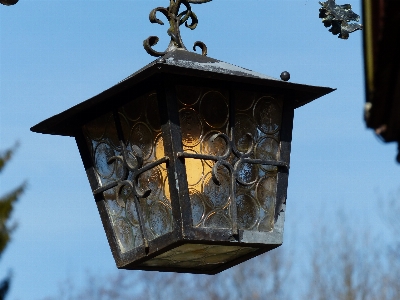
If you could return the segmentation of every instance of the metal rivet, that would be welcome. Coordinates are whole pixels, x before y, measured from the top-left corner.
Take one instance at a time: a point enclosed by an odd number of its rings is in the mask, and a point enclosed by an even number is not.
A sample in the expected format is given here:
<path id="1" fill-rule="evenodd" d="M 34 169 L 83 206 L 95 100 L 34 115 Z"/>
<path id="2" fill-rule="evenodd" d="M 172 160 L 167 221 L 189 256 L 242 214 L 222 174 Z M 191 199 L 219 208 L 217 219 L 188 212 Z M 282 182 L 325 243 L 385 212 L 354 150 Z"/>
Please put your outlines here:
<path id="1" fill-rule="evenodd" d="M 286 81 L 288 81 L 290 78 L 290 73 L 286 71 L 283 71 L 280 75 L 281 80 Z"/>
<path id="2" fill-rule="evenodd" d="M 166 61 L 164 57 L 159 57 L 157 60 L 158 63 L 165 63 Z"/>

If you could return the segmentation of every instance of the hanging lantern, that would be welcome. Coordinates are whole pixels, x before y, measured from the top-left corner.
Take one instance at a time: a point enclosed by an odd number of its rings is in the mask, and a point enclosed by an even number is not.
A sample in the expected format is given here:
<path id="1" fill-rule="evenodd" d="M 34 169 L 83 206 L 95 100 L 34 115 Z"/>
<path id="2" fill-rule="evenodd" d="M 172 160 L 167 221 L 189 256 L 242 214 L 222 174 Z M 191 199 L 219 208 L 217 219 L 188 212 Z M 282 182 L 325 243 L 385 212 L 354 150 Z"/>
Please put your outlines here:
<path id="1" fill-rule="evenodd" d="M 203 55 L 188 52 L 181 42 L 178 25 L 176 31 L 170 30 L 171 43 L 166 52 L 156 52 L 151 48 L 158 38 L 152 36 L 143 43 L 148 53 L 160 57 L 116 85 L 94 97 L 40 123 L 30 130 L 37 132 L 75 137 L 109 243 L 118 268 L 215 274 L 241 262 L 282 245 L 294 109 L 333 91 L 329 88 L 290 83 L 244 69 L 206 56 L 206 46 L 200 42 L 195 43 L 202 48 Z M 169 18 L 194 18 L 189 5 L 185 2 L 190 14 L 170 13 L 175 7 L 154 10 L 149 17 L 155 21 L 156 12 L 160 11 Z M 284 71 L 281 78 L 288 80 L 290 75 Z"/>

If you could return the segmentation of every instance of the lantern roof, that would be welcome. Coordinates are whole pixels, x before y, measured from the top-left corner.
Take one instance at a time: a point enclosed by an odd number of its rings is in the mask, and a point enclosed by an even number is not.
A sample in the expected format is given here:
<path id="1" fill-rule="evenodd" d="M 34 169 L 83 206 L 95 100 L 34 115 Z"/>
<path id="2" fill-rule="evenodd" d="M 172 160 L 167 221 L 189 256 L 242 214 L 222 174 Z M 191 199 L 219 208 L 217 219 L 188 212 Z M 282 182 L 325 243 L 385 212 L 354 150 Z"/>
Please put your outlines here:
<path id="1" fill-rule="evenodd" d="M 281 93 L 290 97 L 294 102 L 294 107 L 297 108 L 335 90 L 327 87 L 322 87 L 291 83 L 224 62 L 213 58 L 184 50 L 176 49 L 155 60 L 115 85 L 99 94 L 64 111 L 47 119 L 32 127 L 30 131 L 46 134 L 73 136 L 76 129 L 83 124 L 86 119 L 97 111 L 104 111 L 105 106 L 107 106 L 110 99 L 113 99 L 113 105 L 115 105 L 115 97 L 122 94 L 126 91 L 145 83 L 150 84 L 154 81 L 155 77 L 162 74 L 178 75 L 183 75 L 186 77 L 199 78 L 234 83 L 241 83 L 273 88 L 276 93 Z"/>

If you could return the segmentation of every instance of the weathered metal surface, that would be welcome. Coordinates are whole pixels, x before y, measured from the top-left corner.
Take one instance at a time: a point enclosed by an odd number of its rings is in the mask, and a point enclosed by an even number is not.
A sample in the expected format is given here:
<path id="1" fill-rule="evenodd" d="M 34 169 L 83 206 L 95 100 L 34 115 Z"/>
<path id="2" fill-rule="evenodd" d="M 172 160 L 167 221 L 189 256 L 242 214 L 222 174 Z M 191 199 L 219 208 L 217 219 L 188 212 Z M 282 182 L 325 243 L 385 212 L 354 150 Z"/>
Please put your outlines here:
<path id="1" fill-rule="evenodd" d="M 364 39 L 364 61 L 366 96 L 366 101 L 364 109 L 364 117 L 367 127 L 373 129 L 376 135 L 384 142 L 397 142 L 398 146 L 396 161 L 400 163 L 400 67 L 400 47 L 398 41 L 400 37 L 400 29 L 399 25 L 400 21 L 400 1 L 384 0 L 380 1 L 370 0 L 365 0 L 363 3 L 363 19 L 365 20 Z"/>
<path id="2" fill-rule="evenodd" d="M 280 161 L 256 159 L 250 159 L 254 148 L 252 133 L 245 133 L 252 141 L 246 152 L 242 153 L 237 149 L 234 137 L 234 128 L 232 125 L 230 132 L 230 137 L 223 133 L 215 134 L 209 138 L 211 143 L 218 138 L 222 138 L 226 144 L 225 152 L 221 156 L 215 155 L 210 155 L 182 152 L 177 153 L 178 157 L 199 159 L 206 160 L 210 160 L 215 162 L 212 169 L 212 180 L 218 185 L 220 185 L 220 180 L 218 177 L 218 168 L 222 166 L 226 168 L 230 175 L 230 194 L 231 204 L 230 208 L 232 223 L 232 231 L 234 236 L 238 239 L 237 209 L 236 196 L 236 183 L 237 183 L 243 186 L 249 186 L 255 183 L 253 182 L 245 182 L 240 179 L 238 175 L 238 167 L 244 164 L 254 164 L 276 166 L 288 172 L 289 167 L 287 163 Z M 228 159 L 232 154 L 239 159 L 232 165 Z"/>
<path id="3" fill-rule="evenodd" d="M 101 111 L 105 112 L 109 110 L 108 99 L 113 98 L 113 105 L 117 106 L 129 101 L 132 97 L 132 93 L 142 93 L 155 82 L 159 80 L 159 75 L 166 74 L 181 76 L 177 82 L 191 81 L 200 83 L 209 79 L 213 79 L 217 82 L 228 82 L 236 84 L 252 84 L 256 87 L 261 88 L 269 88 L 276 93 L 285 95 L 295 103 L 294 108 L 297 108 L 335 90 L 330 88 L 306 85 L 287 82 L 262 74 L 205 56 L 200 55 L 192 52 L 176 50 L 177 51 L 170 52 L 154 61 L 107 90 L 83 102 L 32 127 L 31 130 L 35 132 L 58 135 L 75 136 L 75 132 L 85 123 L 88 118 L 92 118 Z M 134 87 L 134 91 L 129 91 Z"/>
<path id="4" fill-rule="evenodd" d="M 143 154 L 141 149 L 137 146 L 133 144 L 131 151 L 128 152 L 125 142 L 121 141 L 122 155 L 111 157 L 108 162 L 110 164 L 116 161 L 122 162 L 122 172 L 121 177 L 117 180 L 93 191 L 94 195 L 102 193 L 114 187 L 117 187 L 116 193 L 117 202 L 124 202 L 122 198 L 127 196 L 122 194 L 123 188 L 128 189 L 128 194 L 133 194 L 135 201 L 135 206 L 138 213 L 139 225 L 142 235 L 143 243 L 147 252 L 148 248 L 148 240 L 144 226 L 143 215 L 139 201 L 139 198 L 147 198 L 152 191 L 150 189 L 146 190 L 142 190 L 137 184 L 137 182 L 139 175 L 159 165 L 168 161 L 169 157 L 164 157 L 143 167 Z M 131 172 L 131 180 L 128 179 L 129 172 Z"/>
<path id="5" fill-rule="evenodd" d="M 143 45 L 147 53 L 156 57 L 165 55 L 167 53 L 176 49 L 180 49 L 187 50 L 182 40 L 180 32 L 180 27 L 183 23 L 189 29 L 193 30 L 197 27 L 198 19 L 196 15 L 192 10 L 190 4 L 200 4 L 212 1 L 213 0 L 170 0 L 170 4 L 167 8 L 161 7 L 157 7 L 150 12 L 149 18 L 150 22 L 162 25 L 164 25 L 164 22 L 157 18 L 157 13 L 163 14 L 167 19 L 170 25 L 170 26 L 167 32 L 171 39 L 169 45 L 165 51 L 161 52 L 156 51 L 152 47 L 158 43 L 159 39 L 157 36 L 151 36 L 144 40 Z M 207 55 L 207 47 L 203 42 L 197 41 L 193 47 L 194 51 L 197 46 L 202 50 L 202 55 Z M 185 8 L 182 12 L 179 12 L 182 4 Z"/>
<path id="6" fill-rule="evenodd" d="M 354 23 L 349 23 L 353 21 L 358 23 L 361 17 L 353 12 L 350 4 L 338 5 L 335 2 L 335 0 L 328 0 L 324 2 L 319 2 L 322 7 L 319 10 L 319 18 L 321 18 L 323 23 L 325 27 L 332 27 L 328 30 L 334 35 L 338 35 L 338 38 L 345 39 L 349 39 L 349 34 L 355 31 L 360 30 L 364 27 L 360 24 Z"/>
<path id="7" fill-rule="evenodd" d="M 7 6 L 14 5 L 20 0 L 0 0 L 0 3 Z"/>
<path id="8" fill-rule="evenodd" d="M 214 274 L 277 247 L 282 244 L 288 181 L 292 130 L 294 109 L 332 91 L 330 88 L 316 87 L 289 83 L 187 51 L 175 50 L 158 59 L 108 90 L 80 104 L 33 127 L 32 131 L 75 136 L 117 268 Z M 225 189 L 212 191 L 212 195 L 223 195 L 225 201 L 220 205 L 213 205 L 208 198 L 204 203 L 210 208 L 204 210 L 199 222 L 193 222 L 196 214 L 192 200 L 196 186 L 188 180 L 194 173 L 201 178 L 199 191 L 208 197 L 207 186 L 220 184 Z M 159 199 L 151 197 L 161 190 L 160 194 L 168 200 L 168 230 L 164 230 L 159 234 L 153 234 L 149 219 L 153 206 Z M 199 143 L 189 146 L 184 142 L 195 135 L 188 134 L 195 127 L 194 118 L 183 118 L 181 112 L 191 110 L 201 117 L 200 124 L 210 124 L 200 130 Z M 258 196 L 259 190 L 264 200 L 271 196 L 264 193 L 271 191 L 260 184 L 267 178 L 272 178 L 273 194 L 269 205 L 266 209 Z M 146 184 L 157 180 L 145 174 L 163 167 L 162 186 Z M 136 140 L 134 130 L 139 123 L 146 127 L 146 122 L 156 130 L 156 135 L 140 131 Z M 222 210 L 228 219 L 228 223 L 205 223 Z M 199 174 L 189 167 L 192 161 L 208 164 L 207 172 L 203 170 Z M 130 246 L 123 240 L 125 229 L 136 237 Z M 137 217 L 134 224 L 120 225 L 133 211 Z M 218 151 L 201 151 L 203 142 L 216 145 Z M 144 151 L 141 138 L 150 139 L 154 148 Z M 195 102 L 188 101 L 193 90 L 201 90 Z M 275 141 L 274 146 L 261 143 L 268 138 Z M 271 221 L 268 228 L 259 226 L 263 220 Z M 100 145 L 111 145 L 102 152 L 96 152 Z M 223 98 L 204 98 L 211 93 L 218 94 Z M 266 151 L 258 155 L 257 145 L 265 147 Z M 155 95 L 153 99 L 157 105 L 151 107 L 149 95 Z M 208 112 L 212 113 L 211 119 L 204 118 Z M 157 116 L 157 130 L 153 125 Z M 106 171 L 112 166 L 111 176 Z M 238 167 L 247 164 L 249 169 Z M 278 104 L 275 110 L 271 103 Z M 168 185 L 168 196 L 164 191 Z M 257 106 L 262 102 L 267 106 Z M 213 113 L 223 111 L 223 115 Z"/>
<path id="9" fill-rule="evenodd" d="M 164 157 L 142 167 L 143 155 L 139 147 L 129 144 L 129 150 L 124 141 L 127 139 L 121 126 L 121 122 L 123 115 L 119 116 L 120 110 L 113 109 L 113 120 L 116 130 L 113 134 L 120 141 L 119 154 L 109 158 L 107 163 L 116 165 L 118 177 L 113 181 L 99 185 L 96 179 L 96 162 L 82 134 L 75 134 L 88 177 L 91 185 L 114 258 L 118 268 L 215 274 L 252 257 L 256 256 L 276 247 L 282 243 L 284 212 L 286 197 L 288 166 L 290 153 L 290 136 L 293 106 L 286 105 L 284 121 L 289 125 L 282 124 L 282 138 L 283 143 L 278 156 L 282 161 L 255 159 L 250 157 L 250 150 L 254 148 L 252 142 L 247 152 L 243 148 L 240 153 L 236 145 L 234 136 L 235 124 L 235 105 L 236 99 L 233 92 L 238 86 L 229 84 L 224 88 L 229 88 L 229 113 L 230 135 L 218 134 L 214 139 L 224 139 L 227 147 L 222 155 L 195 155 L 182 149 L 182 125 L 179 120 L 179 102 L 176 91 L 171 82 L 177 82 L 167 76 L 155 82 L 160 113 L 161 129 L 164 142 Z M 226 167 L 231 176 L 229 199 L 232 224 L 231 228 L 193 227 L 191 202 L 187 180 L 187 160 L 191 158 L 214 161 L 216 166 Z M 235 188 L 239 183 L 249 187 L 249 183 L 240 180 L 237 173 L 237 166 L 244 164 L 267 164 L 278 167 L 277 172 L 278 195 L 277 203 L 279 210 L 275 217 L 276 224 L 271 232 L 267 231 L 247 230 L 238 227 L 235 194 Z M 152 192 L 139 189 L 136 180 L 140 175 L 166 161 L 173 211 L 173 231 L 160 236 L 155 239 L 149 239 L 146 235 L 144 216 L 139 201 L 143 201 Z M 136 209 L 141 230 L 137 238 L 144 241 L 128 251 L 121 249 L 112 216 L 106 203 L 105 192 L 109 190 L 113 193 L 119 194 L 123 188 L 122 198 L 127 196 L 126 192 L 133 194 Z M 187 254 L 181 250 L 194 247 L 199 266 L 185 267 L 189 262 L 178 260 L 182 256 L 190 256 L 190 250 Z M 205 248 L 201 259 L 212 260 L 216 257 L 225 257 L 220 262 L 211 264 L 201 263 L 199 256 Z M 228 159 L 229 154 L 236 157 L 236 162 Z M 216 170 L 213 174 L 217 182 L 219 176 Z M 246 90 L 253 91 L 252 87 L 248 86 Z M 225 86 L 221 82 L 216 86 Z M 231 250 L 224 253 L 225 248 Z M 218 255 L 214 251 L 222 251 Z M 197 262 L 194 258 L 191 263 Z M 289 142 L 289 148 L 285 146 Z"/>

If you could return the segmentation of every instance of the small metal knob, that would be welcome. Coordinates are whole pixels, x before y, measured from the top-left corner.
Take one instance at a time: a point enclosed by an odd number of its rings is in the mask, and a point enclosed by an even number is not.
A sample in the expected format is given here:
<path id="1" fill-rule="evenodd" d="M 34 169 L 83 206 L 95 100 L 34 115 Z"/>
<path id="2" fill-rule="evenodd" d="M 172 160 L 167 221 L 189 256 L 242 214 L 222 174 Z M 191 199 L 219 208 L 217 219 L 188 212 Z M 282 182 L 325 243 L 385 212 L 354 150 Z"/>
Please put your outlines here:
<path id="1" fill-rule="evenodd" d="M 286 71 L 283 71 L 280 76 L 281 80 L 286 81 L 288 81 L 290 78 L 290 73 Z"/>

